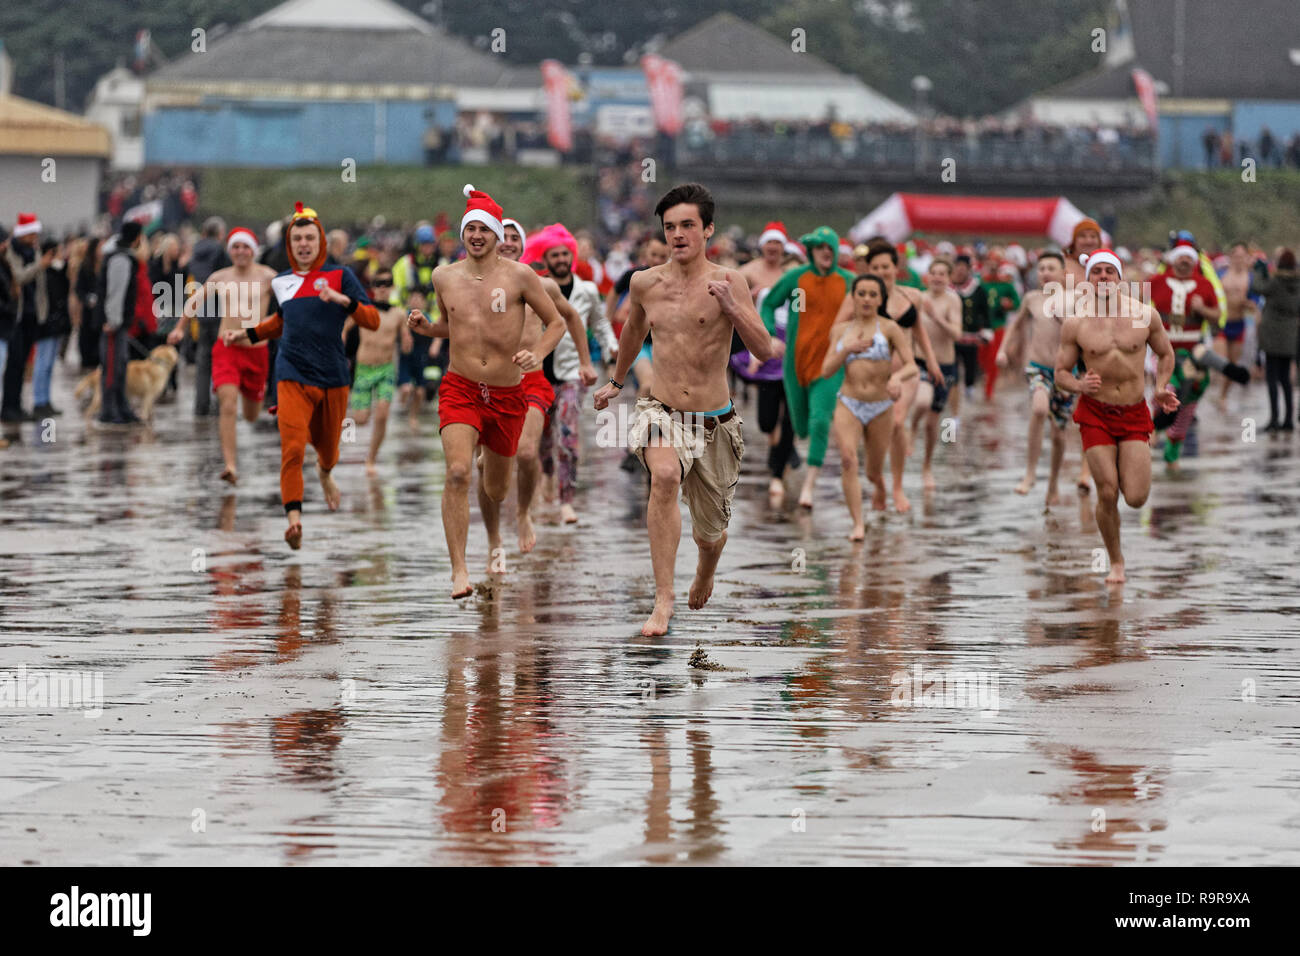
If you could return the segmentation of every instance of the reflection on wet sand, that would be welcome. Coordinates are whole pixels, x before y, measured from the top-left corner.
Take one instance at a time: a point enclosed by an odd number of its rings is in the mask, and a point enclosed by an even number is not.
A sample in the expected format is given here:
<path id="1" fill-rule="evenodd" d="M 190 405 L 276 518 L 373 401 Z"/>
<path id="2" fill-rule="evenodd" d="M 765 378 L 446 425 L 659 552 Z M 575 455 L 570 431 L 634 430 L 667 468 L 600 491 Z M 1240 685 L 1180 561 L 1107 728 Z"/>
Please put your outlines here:
<path id="1" fill-rule="evenodd" d="M 1021 467 L 1023 395 L 1010 389 L 989 406 L 976 405 L 959 438 L 936 453 L 937 492 L 921 494 L 914 459 L 906 476 L 913 514 L 868 514 L 866 540 L 851 544 L 833 455 L 813 512 L 769 510 L 763 455 L 747 459 L 713 599 L 701 612 L 685 607 L 692 560 L 688 522 L 678 563 L 679 611 L 666 637 L 637 635 L 653 597 L 641 475 L 620 471 L 621 451 L 586 441 L 577 526 L 561 526 L 556 505 L 537 504 L 538 549 L 526 556 L 514 550 L 514 495 L 502 511 L 508 573 L 491 577 L 481 523 L 473 516 L 468 560 L 483 588 L 465 603 L 451 604 L 438 504 L 444 470 L 435 429 L 393 431 L 372 477 L 350 447 L 336 471 L 344 506 L 329 514 L 309 479 L 304 514 L 310 546 L 292 554 L 283 547 L 275 430 L 240 428 L 240 487 L 218 485 L 216 430 L 193 425 L 184 402 L 163 409 L 152 435 L 81 434 L 68 422 L 53 449 L 28 440 L 0 453 L 0 664 L 103 670 L 108 701 L 101 723 L 70 713 L 4 713 L 7 775 L 0 775 L 0 842 L 4 857 L 54 863 L 839 863 L 1216 863 L 1229 845 L 1238 863 L 1296 863 L 1295 782 L 1276 773 L 1293 749 L 1300 577 L 1295 560 L 1300 467 L 1296 444 L 1246 448 L 1207 410 L 1199 456 L 1176 481 L 1157 472 L 1149 505 L 1122 518 L 1132 580 L 1124 589 L 1103 586 L 1092 500 L 1067 486 L 1051 510 L 1011 492 Z M 214 823 L 205 839 L 165 828 L 89 845 L 68 828 L 99 813 L 103 792 L 87 775 L 132 796 L 149 825 L 201 805 Z M 997 680 L 997 707 L 897 700 L 894 691 L 917 669 Z M 1259 809 L 1246 832 L 1206 832 L 1207 820 L 1234 819 L 1244 805 Z M 720 670 L 688 666 L 697 644 Z"/>

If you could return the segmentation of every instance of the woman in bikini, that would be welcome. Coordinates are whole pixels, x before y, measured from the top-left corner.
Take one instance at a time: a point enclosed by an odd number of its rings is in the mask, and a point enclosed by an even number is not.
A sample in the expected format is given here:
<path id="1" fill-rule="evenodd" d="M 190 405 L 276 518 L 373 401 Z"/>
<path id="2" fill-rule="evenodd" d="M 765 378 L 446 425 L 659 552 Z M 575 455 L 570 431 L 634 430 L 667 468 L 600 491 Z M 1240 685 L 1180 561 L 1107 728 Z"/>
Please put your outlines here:
<path id="1" fill-rule="evenodd" d="M 846 368 L 832 425 L 840 451 L 844 494 L 854 523 L 849 540 L 862 540 L 865 536 L 861 487 L 858 475 L 858 447 L 866 441 L 866 477 L 874 485 L 873 509 L 884 510 L 887 502 L 882 466 L 893 433 L 894 419 L 891 408 L 904 392 L 904 383 L 915 380 L 920 373 L 912 357 L 911 334 L 882 313 L 888 292 L 884 279 L 874 275 L 858 275 L 849 291 L 854 318 L 835 327 L 822 369 L 822 379 L 835 374 L 842 364 Z M 901 359 L 897 372 L 891 368 L 895 358 Z"/>

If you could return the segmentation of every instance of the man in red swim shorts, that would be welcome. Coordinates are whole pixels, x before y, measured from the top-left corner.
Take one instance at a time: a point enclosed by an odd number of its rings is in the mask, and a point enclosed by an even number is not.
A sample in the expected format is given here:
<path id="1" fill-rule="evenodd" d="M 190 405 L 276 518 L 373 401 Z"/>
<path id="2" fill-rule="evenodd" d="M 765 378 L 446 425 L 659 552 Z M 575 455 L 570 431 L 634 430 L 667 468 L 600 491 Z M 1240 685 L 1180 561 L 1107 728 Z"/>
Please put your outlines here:
<path id="1" fill-rule="evenodd" d="M 276 270 L 256 262 L 258 247 L 255 235 L 248 229 L 237 226 L 228 236 L 227 249 L 233 265 L 212 273 L 202 289 L 191 301 L 193 312 L 207 318 L 220 314 L 221 322 L 217 340 L 212 347 L 211 380 L 219 401 L 219 429 L 224 465 L 220 478 L 234 486 L 238 481 L 236 436 L 238 403 L 241 395 L 243 418 L 249 422 L 257 421 L 266 387 L 268 367 L 268 351 L 265 341 L 250 345 L 226 344 L 221 333 L 257 325 L 271 312 L 272 296 L 271 283 Z"/>
<path id="2" fill-rule="evenodd" d="M 1084 282 L 1072 302 L 1066 302 L 1054 377 L 1058 389 L 1082 394 L 1072 419 L 1080 426 L 1084 451 L 1098 494 L 1095 515 L 1112 566 L 1105 582 L 1116 585 L 1125 582 L 1125 564 L 1120 547 L 1119 493 L 1134 508 L 1144 505 L 1150 491 L 1151 469 L 1149 439 L 1155 428 L 1143 397 L 1145 349 L 1148 345 L 1159 359 L 1155 399 L 1163 411 L 1174 411 L 1179 399 L 1166 388 L 1174 369 L 1174 352 L 1159 314 L 1150 306 L 1121 291 L 1121 260 L 1109 249 L 1098 249 L 1088 257 Z M 1077 378 L 1073 372 L 1081 356 L 1086 366 L 1087 373 Z"/>
<path id="3" fill-rule="evenodd" d="M 431 277 L 438 300 L 441 319 L 433 324 L 418 310 L 412 311 L 407 322 L 414 332 L 451 339 L 450 362 L 439 389 L 440 432 L 447 468 L 441 509 L 452 569 L 454 599 L 473 594 L 466 558 L 469 515 L 469 490 L 474 448 L 481 443 L 484 448 L 481 488 L 497 504 L 506 497 L 521 432 L 530 406 L 520 370 L 533 367 L 549 355 L 565 332 L 565 325 L 536 273 L 529 266 L 498 256 L 497 247 L 504 237 L 502 208 L 485 193 L 466 187 L 467 207 L 460 230 L 468 258 L 437 267 Z M 545 329 L 534 349 L 521 349 L 526 305 L 536 312 Z M 489 558 L 489 571 L 504 570 L 494 554 Z"/>

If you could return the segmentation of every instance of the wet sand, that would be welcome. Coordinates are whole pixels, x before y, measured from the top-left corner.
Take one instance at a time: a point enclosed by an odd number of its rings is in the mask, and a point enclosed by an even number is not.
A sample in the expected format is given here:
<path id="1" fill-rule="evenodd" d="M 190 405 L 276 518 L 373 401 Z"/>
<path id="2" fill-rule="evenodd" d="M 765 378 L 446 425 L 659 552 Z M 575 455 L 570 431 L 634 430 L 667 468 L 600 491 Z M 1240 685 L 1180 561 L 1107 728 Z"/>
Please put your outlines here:
<path id="1" fill-rule="evenodd" d="M 1139 513 L 1121 506 L 1130 583 L 1109 589 L 1093 566 L 1100 538 L 1075 489 L 1077 436 L 1067 456 L 1062 504 L 1044 515 L 1046 444 L 1037 486 L 1026 499 L 1011 493 L 1023 470 L 1025 390 L 1013 382 L 989 405 L 967 401 L 956 441 L 937 450 L 938 493 L 921 496 L 918 458 L 908 464 L 913 515 L 869 515 L 866 542 L 852 544 L 833 454 L 813 513 L 768 511 L 764 440 L 747 405 L 747 459 L 712 600 L 702 612 L 685 607 L 695 556 L 684 517 L 676 618 L 666 638 L 638 636 L 653 599 L 642 477 L 619 470 L 622 450 L 596 448 L 594 412 L 587 416 L 577 527 L 559 525 L 557 505 L 539 505 L 538 548 L 526 557 L 516 548 L 513 495 L 503 514 L 508 572 L 492 592 L 453 604 L 439 509 L 443 468 L 433 412 L 418 436 L 395 414 L 374 479 L 362 467 L 369 428 L 359 428 L 336 470 L 343 509 L 326 514 L 308 452 L 303 551 L 284 546 L 276 431 L 239 423 L 241 483 L 233 493 L 223 483 L 215 419 L 193 420 L 191 370 L 185 368 L 179 404 L 158 407 L 154 430 L 104 434 L 84 427 L 71 394 L 76 370 L 59 366 L 55 441 L 40 442 L 41 425 L 22 425 L 20 443 L 0 451 L 0 668 L 102 674 L 104 712 L 0 705 L 0 864 L 618 863 L 1300 864 L 1300 699 L 1299 438 L 1241 439 L 1241 418 L 1267 419 L 1263 385 L 1235 393 L 1227 414 L 1202 404 L 1198 454 L 1172 479 L 1157 458 L 1151 500 Z M 996 706 L 900 706 L 890 701 L 920 665 L 923 674 L 971 672 L 997 687 Z M 473 507 L 469 555 L 476 582 L 486 579 L 487 543 Z M 690 666 L 697 647 L 721 670 Z"/>

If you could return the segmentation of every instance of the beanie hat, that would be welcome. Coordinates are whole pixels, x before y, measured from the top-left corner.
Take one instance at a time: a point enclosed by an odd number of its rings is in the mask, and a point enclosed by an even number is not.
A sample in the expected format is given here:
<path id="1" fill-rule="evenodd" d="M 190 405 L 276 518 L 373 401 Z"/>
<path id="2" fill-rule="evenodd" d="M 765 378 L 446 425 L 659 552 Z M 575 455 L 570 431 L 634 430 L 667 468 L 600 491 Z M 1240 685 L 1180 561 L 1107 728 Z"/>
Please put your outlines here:
<path id="1" fill-rule="evenodd" d="M 42 230 L 42 225 L 37 217 L 34 213 L 22 213 L 18 213 L 16 224 L 13 230 L 13 237 L 19 237 L 24 236 L 29 234 L 38 233 Z"/>
<path id="2" fill-rule="evenodd" d="M 1099 224 L 1095 220 L 1085 217 L 1074 225 L 1071 235 L 1071 249 L 1077 240 L 1080 233 L 1084 231 L 1091 230 L 1096 232 L 1100 237 L 1102 234 L 1102 230 Z"/>
<path id="3" fill-rule="evenodd" d="M 1120 259 L 1112 250 L 1103 248 L 1096 251 L 1086 258 L 1085 265 L 1085 280 L 1090 275 L 1093 268 L 1098 264 L 1107 263 L 1112 264 L 1122 279 L 1123 273 L 1123 267 Z"/>
<path id="4" fill-rule="evenodd" d="M 461 221 L 460 232 L 462 236 L 468 223 L 477 221 L 487 226 L 496 236 L 499 242 L 504 238 L 504 230 L 502 222 L 503 210 L 487 193 L 475 189 L 472 184 L 467 184 L 462 190 L 467 199 L 466 211 Z"/>
<path id="5" fill-rule="evenodd" d="M 431 243 L 435 241 L 435 234 L 432 226 L 428 225 L 421 225 L 415 232 L 415 240 L 419 243 Z"/>
<path id="6" fill-rule="evenodd" d="M 259 253 L 260 249 L 256 237 L 252 231 L 243 227 L 234 227 L 229 234 L 226 243 L 226 247 L 228 251 L 234 243 L 242 243 L 251 247 L 255 256 Z"/>

